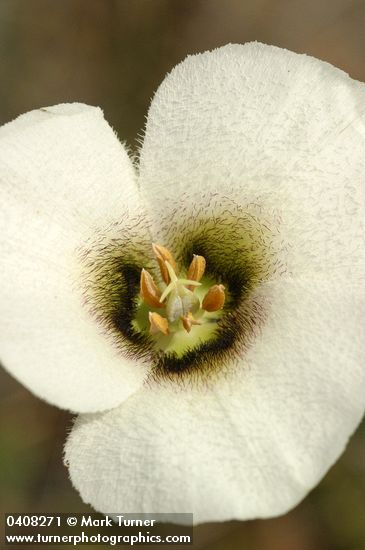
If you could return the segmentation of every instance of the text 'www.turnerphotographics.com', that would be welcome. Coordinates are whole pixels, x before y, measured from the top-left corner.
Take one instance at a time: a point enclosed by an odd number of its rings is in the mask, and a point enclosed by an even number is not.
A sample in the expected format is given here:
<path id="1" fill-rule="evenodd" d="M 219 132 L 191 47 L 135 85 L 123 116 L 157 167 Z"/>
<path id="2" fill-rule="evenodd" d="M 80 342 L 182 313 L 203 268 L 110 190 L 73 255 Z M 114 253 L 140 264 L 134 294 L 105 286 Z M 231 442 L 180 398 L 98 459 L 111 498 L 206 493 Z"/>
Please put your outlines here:
<path id="1" fill-rule="evenodd" d="M 103 516 L 99 514 L 78 514 L 74 513 L 66 514 L 57 513 L 33 514 L 7 513 L 5 517 L 5 526 L 4 541 L 5 545 L 68 545 L 72 546 L 89 545 L 107 545 L 111 546 L 128 545 L 152 545 L 156 544 L 177 545 L 191 545 L 193 541 L 193 514 L 129 514 L 113 513 Z"/>

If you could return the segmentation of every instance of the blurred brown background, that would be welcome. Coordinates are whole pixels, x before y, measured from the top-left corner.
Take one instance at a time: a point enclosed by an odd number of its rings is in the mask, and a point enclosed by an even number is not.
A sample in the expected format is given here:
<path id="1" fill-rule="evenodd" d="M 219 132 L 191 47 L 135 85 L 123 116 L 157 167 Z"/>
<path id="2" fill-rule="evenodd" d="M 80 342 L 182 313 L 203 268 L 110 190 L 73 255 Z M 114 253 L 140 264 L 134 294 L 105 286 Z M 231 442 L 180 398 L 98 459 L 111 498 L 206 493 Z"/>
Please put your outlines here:
<path id="1" fill-rule="evenodd" d="M 261 41 L 314 55 L 342 68 L 355 78 L 365 81 L 365 0 L 176 0 L 0 0 L 0 123 L 5 123 L 25 111 L 62 102 L 79 101 L 100 106 L 122 140 L 135 150 L 152 94 L 167 72 L 188 54 L 210 49 L 231 42 Z M 236 522 L 201 526 L 196 529 L 194 548 L 260 550 L 365 550 L 365 428 L 364 424 L 352 439 L 346 452 L 321 483 L 302 504 L 284 517 L 266 521 Z M 71 415 L 48 406 L 33 396 L 2 371 L 0 377 L 0 511 L 88 511 L 71 486 L 61 462 L 63 441 L 72 421 Z"/>

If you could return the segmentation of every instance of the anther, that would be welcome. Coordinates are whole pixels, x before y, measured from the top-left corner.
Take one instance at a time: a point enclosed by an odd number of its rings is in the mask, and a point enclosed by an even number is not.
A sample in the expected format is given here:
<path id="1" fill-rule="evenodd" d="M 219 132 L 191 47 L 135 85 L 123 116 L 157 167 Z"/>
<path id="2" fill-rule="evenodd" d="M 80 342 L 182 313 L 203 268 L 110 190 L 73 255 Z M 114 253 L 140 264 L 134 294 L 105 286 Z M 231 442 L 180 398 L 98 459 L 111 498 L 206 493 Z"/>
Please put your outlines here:
<path id="1" fill-rule="evenodd" d="M 154 335 L 159 333 L 160 332 L 164 334 L 164 335 L 168 335 L 169 333 L 169 328 L 167 319 L 155 312 L 149 312 L 150 330 L 150 334 Z"/>
<path id="2" fill-rule="evenodd" d="M 190 332 L 193 325 L 199 325 L 203 324 L 201 322 L 196 320 L 191 313 L 190 313 L 182 317 L 181 318 L 184 329 L 188 332 Z"/>
<path id="3" fill-rule="evenodd" d="M 194 255 L 187 274 L 187 279 L 196 281 L 200 281 L 204 274 L 206 265 L 206 261 L 204 257 L 199 255 Z M 188 288 L 193 291 L 195 286 L 189 285 Z"/>
<path id="4" fill-rule="evenodd" d="M 140 281 L 140 294 L 143 300 L 147 305 L 158 308 L 163 307 L 160 301 L 161 294 L 158 288 L 149 272 L 144 269 L 142 269 Z"/>
<path id="5" fill-rule="evenodd" d="M 160 269 L 162 277 L 166 284 L 169 284 L 170 280 L 169 272 L 168 272 L 165 261 L 169 263 L 175 273 L 177 268 L 176 263 L 171 253 L 167 248 L 157 244 L 152 244 L 152 247 L 157 259 Z"/>
<path id="6" fill-rule="evenodd" d="M 213 312 L 223 308 L 225 301 L 225 287 L 221 284 L 215 285 L 210 288 L 204 298 L 202 303 L 202 307 L 205 311 L 209 312 Z"/>

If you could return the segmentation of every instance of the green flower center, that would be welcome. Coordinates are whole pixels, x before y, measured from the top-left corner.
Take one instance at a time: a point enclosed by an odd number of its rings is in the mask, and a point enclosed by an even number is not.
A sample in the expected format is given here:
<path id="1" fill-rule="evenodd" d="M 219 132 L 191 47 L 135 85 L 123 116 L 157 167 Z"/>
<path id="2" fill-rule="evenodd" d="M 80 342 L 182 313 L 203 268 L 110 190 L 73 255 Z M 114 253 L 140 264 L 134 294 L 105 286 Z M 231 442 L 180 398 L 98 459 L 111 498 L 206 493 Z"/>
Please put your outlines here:
<path id="1" fill-rule="evenodd" d="M 217 325 L 223 314 L 223 308 L 225 300 L 224 285 L 216 284 L 210 277 L 204 277 L 206 262 L 204 258 L 195 254 L 185 277 L 178 276 L 176 272 L 176 264 L 169 250 L 159 245 L 152 245 L 160 265 L 161 275 L 165 282 L 165 286 L 162 293 L 150 274 L 144 268 L 141 274 L 140 295 L 132 325 L 135 331 L 143 335 L 149 334 L 155 349 L 181 357 L 188 351 L 209 341 L 216 337 Z"/>

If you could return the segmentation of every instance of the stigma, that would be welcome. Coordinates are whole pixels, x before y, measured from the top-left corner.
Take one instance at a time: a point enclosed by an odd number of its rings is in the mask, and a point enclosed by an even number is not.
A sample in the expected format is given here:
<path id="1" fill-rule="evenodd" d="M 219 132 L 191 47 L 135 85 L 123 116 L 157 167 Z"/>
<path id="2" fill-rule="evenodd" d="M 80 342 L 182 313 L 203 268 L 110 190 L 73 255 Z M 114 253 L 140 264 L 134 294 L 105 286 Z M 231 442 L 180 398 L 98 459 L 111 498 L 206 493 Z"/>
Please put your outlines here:
<path id="1" fill-rule="evenodd" d="M 206 267 L 205 257 L 194 254 L 188 270 L 184 277 L 178 276 L 177 265 L 170 251 L 162 245 L 153 244 L 152 247 L 158 263 L 164 288 L 160 289 L 150 273 L 142 268 L 140 280 L 140 296 L 145 305 L 149 308 L 149 333 L 155 336 L 160 334 L 166 336 L 180 330 L 190 333 L 194 327 L 210 321 L 206 313 L 215 312 L 223 308 L 225 301 L 225 287 L 221 284 L 215 284 L 210 287 L 202 299 L 197 296 L 196 289 L 201 286 L 201 280 L 204 275 Z"/>

